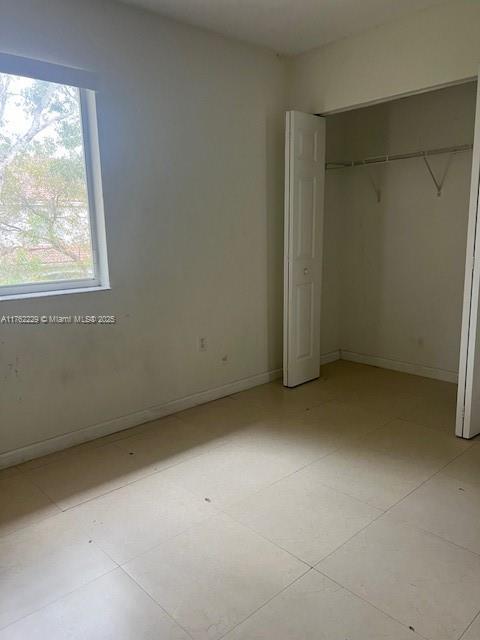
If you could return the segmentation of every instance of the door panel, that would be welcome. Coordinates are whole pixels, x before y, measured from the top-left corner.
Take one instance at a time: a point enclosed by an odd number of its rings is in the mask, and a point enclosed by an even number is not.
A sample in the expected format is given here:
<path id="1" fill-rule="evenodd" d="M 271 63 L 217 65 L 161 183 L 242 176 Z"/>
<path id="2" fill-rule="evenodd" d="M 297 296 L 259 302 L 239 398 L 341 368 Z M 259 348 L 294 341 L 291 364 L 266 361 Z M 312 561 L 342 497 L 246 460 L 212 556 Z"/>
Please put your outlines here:
<path id="1" fill-rule="evenodd" d="M 314 178 L 299 178 L 299 207 L 298 238 L 296 258 L 309 258 L 313 259 L 315 254 L 315 222 L 316 200 L 316 184 Z"/>
<path id="2" fill-rule="evenodd" d="M 456 434 L 461 437 L 471 438 L 480 433 L 480 333 L 479 318 L 480 310 L 479 306 L 480 274 L 480 226 L 479 203 L 480 165 L 480 78 L 478 81 L 476 117 L 472 169 L 469 218 L 467 236 L 467 242 L 464 295 L 460 357 L 456 427 Z"/>
<path id="3" fill-rule="evenodd" d="M 299 359 L 310 358 L 313 353 L 313 333 L 314 329 L 313 324 L 314 296 L 312 282 L 297 285 L 296 290 L 295 302 L 296 310 L 296 322 L 298 327 L 302 327 L 306 330 L 297 332 L 296 357 Z"/>
<path id="4" fill-rule="evenodd" d="M 284 385 L 295 386 L 319 376 L 320 370 L 320 312 L 321 290 L 325 164 L 325 122 L 323 118 L 295 111 L 287 112 L 286 123 L 285 251 L 284 341 Z"/>

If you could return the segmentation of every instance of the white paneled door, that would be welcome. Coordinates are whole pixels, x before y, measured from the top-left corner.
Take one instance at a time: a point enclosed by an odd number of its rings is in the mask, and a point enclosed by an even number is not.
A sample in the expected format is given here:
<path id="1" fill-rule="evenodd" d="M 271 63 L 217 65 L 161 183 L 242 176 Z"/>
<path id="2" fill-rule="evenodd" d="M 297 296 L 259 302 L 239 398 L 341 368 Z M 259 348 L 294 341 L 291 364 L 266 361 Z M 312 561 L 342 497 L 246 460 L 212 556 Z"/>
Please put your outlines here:
<path id="1" fill-rule="evenodd" d="M 323 224 L 325 171 L 325 118 L 296 111 L 289 111 L 286 115 L 286 163 L 285 186 L 285 244 L 284 259 L 285 263 L 284 300 L 284 386 L 293 387 L 318 377 L 320 372 L 320 316 L 322 269 Z"/>
<path id="2" fill-rule="evenodd" d="M 460 437 L 471 438 L 480 433 L 480 295 L 480 225 L 479 198 L 480 176 L 480 78 L 477 93 L 477 104 L 472 169 L 469 218 L 468 227 L 463 312 L 459 372 L 456 433 Z"/>

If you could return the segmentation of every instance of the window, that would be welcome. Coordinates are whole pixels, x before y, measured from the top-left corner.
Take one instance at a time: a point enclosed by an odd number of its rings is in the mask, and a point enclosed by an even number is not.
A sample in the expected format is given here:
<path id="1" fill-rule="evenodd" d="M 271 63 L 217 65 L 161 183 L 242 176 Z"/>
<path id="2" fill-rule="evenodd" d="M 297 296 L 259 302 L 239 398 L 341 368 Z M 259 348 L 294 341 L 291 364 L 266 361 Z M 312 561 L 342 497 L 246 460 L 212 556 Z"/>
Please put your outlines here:
<path id="1" fill-rule="evenodd" d="M 96 126 L 95 95 L 91 89 L 68 83 L 70 70 L 12 56 L 0 56 L 0 297 L 23 296 L 48 292 L 102 288 L 108 286 L 99 157 Z M 82 72 L 71 70 L 74 80 L 83 79 Z"/>

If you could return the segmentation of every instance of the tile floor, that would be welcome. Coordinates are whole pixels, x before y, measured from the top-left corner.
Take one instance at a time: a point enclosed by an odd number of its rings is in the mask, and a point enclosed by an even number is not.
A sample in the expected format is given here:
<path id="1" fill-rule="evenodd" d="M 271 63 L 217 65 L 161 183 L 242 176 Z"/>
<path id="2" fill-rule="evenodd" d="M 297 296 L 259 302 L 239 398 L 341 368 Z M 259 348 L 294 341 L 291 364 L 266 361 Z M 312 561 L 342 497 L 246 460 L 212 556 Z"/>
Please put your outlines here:
<path id="1" fill-rule="evenodd" d="M 480 640 L 480 442 L 454 438 L 455 385 L 342 361 L 323 367 L 321 379 L 290 391 L 272 383 L 0 472 L 0 640 L 220 640 Z"/>

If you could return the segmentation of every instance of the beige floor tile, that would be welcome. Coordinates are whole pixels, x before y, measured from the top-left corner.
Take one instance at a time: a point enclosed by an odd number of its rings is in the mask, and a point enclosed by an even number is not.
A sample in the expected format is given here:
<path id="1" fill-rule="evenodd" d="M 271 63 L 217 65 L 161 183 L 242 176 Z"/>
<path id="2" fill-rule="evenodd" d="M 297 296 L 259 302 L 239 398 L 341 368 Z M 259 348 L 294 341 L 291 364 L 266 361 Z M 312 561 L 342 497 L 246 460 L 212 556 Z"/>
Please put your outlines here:
<path id="1" fill-rule="evenodd" d="M 19 472 L 27 472 L 61 460 L 66 459 L 84 452 L 90 445 L 90 443 L 85 443 L 53 452 L 52 453 L 29 460 L 18 465 Z M 96 441 L 90 441 L 95 443 Z"/>
<path id="2" fill-rule="evenodd" d="M 97 640 L 188 640 L 188 635 L 170 618 L 161 609 L 139 586 L 119 568 L 76 590 L 67 596 L 21 620 L 0 632 L 0 640 Z"/>
<path id="3" fill-rule="evenodd" d="M 444 473 L 457 479 L 471 484 L 480 485 L 480 444 L 476 441 L 468 450 L 449 464 L 443 471 Z"/>
<path id="4" fill-rule="evenodd" d="M 314 406 L 304 413 L 306 423 L 318 425 L 324 429 L 339 432 L 343 435 L 362 435 L 377 429 L 386 424 L 387 421 L 384 416 L 365 409 L 355 404 L 350 404 L 347 402 L 332 400 Z M 290 423 L 289 417 L 286 424 Z"/>
<path id="5" fill-rule="evenodd" d="M 225 636 L 225 640 L 415 640 L 421 638 L 416 634 L 315 571 L 311 570 L 232 631 Z"/>
<path id="6" fill-rule="evenodd" d="M 103 437 L 96 438 L 74 446 L 59 450 L 43 456 L 32 459 L 18 465 L 18 469 L 22 472 L 30 471 L 54 462 L 73 457 L 90 449 L 101 447 L 111 443 L 116 442 L 124 438 L 141 433 L 153 423 L 149 422 L 127 429 L 116 432 Z"/>
<path id="7" fill-rule="evenodd" d="M 270 454 L 290 455 L 300 467 L 308 463 L 310 458 L 315 459 L 331 451 L 333 446 L 327 433 L 320 444 L 320 440 L 314 445 L 315 434 L 320 434 L 320 429 L 313 425 L 310 425 L 303 419 L 307 412 L 289 414 L 289 418 L 271 415 L 258 420 L 234 431 L 225 438 L 222 443 L 237 447 L 252 447 L 258 452 L 264 452 Z"/>
<path id="8" fill-rule="evenodd" d="M 326 386 L 322 378 L 302 385 L 293 389 L 284 387 L 281 381 L 277 381 L 250 389 L 231 396 L 231 398 L 238 406 L 266 412 L 272 415 L 286 415 L 293 412 L 297 412 L 316 405 L 332 398 L 332 393 Z"/>
<path id="9" fill-rule="evenodd" d="M 405 393 L 419 398 L 442 397 L 456 398 L 457 388 L 456 384 L 419 376 L 397 371 L 379 368 L 374 368 L 377 373 L 375 378 L 371 376 L 372 381 L 378 386 L 391 391 Z M 360 378 L 364 376 L 362 370 L 359 374 Z"/>
<path id="10" fill-rule="evenodd" d="M 154 547 L 164 540 L 175 536 L 194 524 L 216 513 L 214 509 L 201 498 L 194 496 L 183 489 L 166 481 L 161 474 L 155 474 L 76 507 L 71 512 L 86 529 L 90 537 L 115 561 L 121 564 Z"/>
<path id="11" fill-rule="evenodd" d="M 355 405 L 367 411 L 373 412 L 383 417 L 385 421 L 392 420 L 398 418 L 414 408 L 418 403 L 418 398 L 410 394 L 400 393 L 387 389 L 383 389 L 379 386 L 373 385 L 364 381 L 358 384 L 356 382 L 351 389 L 342 383 L 338 388 L 334 395 L 333 399 Z"/>
<path id="12" fill-rule="evenodd" d="M 292 471 L 300 468 L 330 453 L 339 447 L 339 436 L 331 431 L 323 430 L 318 426 L 305 422 L 300 415 L 294 415 L 288 426 L 277 417 L 263 420 L 252 426 L 238 431 L 227 439 L 227 443 L 240 449 L 248 447 L 256 450 L 257 454 L 263 453 L 269 456 L 275 455 L 285 461 L 289 461 Z"/>
<path id="13" fill-rule="evenodd" d="M 452 399 L 451 394 L 447 394 L 427 393 L 424 398 L 419 399 L 418 404 L 400 417 L 406 420 L 432 428 L 448 434 L 454 435 L 455 431 L 456 409 L 456 394 Z M 454 387 L 456 392 L 456 384 Z"/>
<path id="14" fill-rule="evenodd" d="M 329 401 L 315 405 L 309 409 L 283 416 L 277 416 L 261 420 L 247 428 L 241 429 L 230 435 L 228 441 L 237 443 L 248 442 L 255 445 L 256 449 L 276 454 L 286 460 L 290 460 L 293 466 L 298 469 L 334 451 L 345 444 L 353 437 L 375 430 L 386 422 L 383 417 L 355 406 L 335 401 Z"/>
<path id="15" fill-rule="evenodd" d="M 167 471 L 168 477 L 188 489 L 212 500 L 215 505 L 222 506 L 237 501 L 333 451 L 346 442 L 350 436 L 372 431 L 385 423 L 384 417 L 355 406 L 337 402 L 327 402 L 315 406 L 308 410 L 286 416 L 260 420 L 256 423 L 232 432 L 227 438 L 228 445 Z"/>
<path id="16" fill-rule="evenodd" d="M 28 461 L 18 465 L 18 469 L 23 472 L 32 470 L 63 459 L 71 457 L 84 452 L 89 449 L 101 447 L 124 439 L 130 437 L 138 435 L 151 429 L 154 424 L 159 421 L 155 421 L 141 424 L 131 428 L 118 431 L 108 435 L 94 439 L 78 445 L 57 451 Z"/>
<path id="17" fill-rule="evenodd" d="M 233 640 L 402 640 L 419 637 L 431 640 L 458 640 L 480 609 L 480 554 L 480 498 L 480 444 L 453 438 L 452 418 L 456 399 L 456 385 L 340 360 L 322 368 L 320 379 L 290 390 L 277 381 L 31 461 L 0 473 L 0 492 L 5 496 L 0 511 L 0 628 L 0 640 L 31 639 L 114 640 L 184 640 L 188 636 L 167 614 L 198 639 L 216 640 L 225 634 Z M 480 639 L 480 621 L 475 621 L 462 640 Z M 312 570 L 305 563 L 316 565 L 344 588 Z M 123 574 L 114 561 L 125 565 L 132 578 Z M 392 513 L 378 518 L 380 510 L 393 507 Z M 68 511 L 61 514 L 51 501 Z"/>
<path id="18" fill-rule="evenodd" d="M 327 431 L 321 432 L 318 427 L 303 423 L 299 420 L 296 426 L 292 425 L 290 429 L 272 420 L 257 424 L 254 428 L 239 433 L 229 441 L 230 448 L 237 447 L 239 451 L 253 450 L 256 456 L 270 458 L 276 457 L 278 461 L 283 461 L 286 470 L 291 473 L 331 453 L 339 448 L 339 437 Z"/>
<path id="19" fill-rule="evenodd" d="M 223 398 L 201 405 L 193 407 L 175 414 L 176 418 L 187 423 L 195 425 L 201 429 L 205 428 L 210 432 L 220 435 L 229 433 L 237 428 L 248 424 L 250 420 L 254 419 L 256 415 L 260 416 L 260 412 L 255 408 L 248 405 L 235 402 L 231 399 L 236 396 Z"/>
<path id="20" fill-rule="evenodd" d="M 464 635 L 462 635 L 460 640 L 478 640 L 480 637 L 480 613 L 475 619 Z"/>
<path id="21" fill-rule="evenodd" d="M 402 383 L 410 378 L 420 380 L 420 378 L 406 374 L 373 366 L 342 360 L 321 367 L 321 373 L 322 379 L 329 383 L 334 383 L 348 390 L 359 389 L 388 389 L 400 392 L 411 391 L 415 388 L 413 384 L 407 385 Z"/>
<path id="22" fill-rule="evenodd" d="M 279 548 L 225 516 L 218 516 L 198 525 L 127 564 L 125 570 L 184 628 L 195 638 L 200 640 L 216 640 L 306 571 L 307 567 Z"/>
<path id="23" fill-rule="evenodd" d="M 208 498 L 214 506 L 221 508 L 231 503 L 236 502 L 286 476 L 298 469 L 298 460 L 268 447 L 259 447 L 255 441 L 247 440 L 240 442 L 232 442 L 217 448 L 200 456 L 181 463 L 162 472 L 162 476 L 187 490 L 203 498 Z"/>
<path id="24" fill-rule="evenodd" d="M 480 555 L 480 485 L 471 485 L 442 474 L 437 474 L 392 509 L 389 513 L 400 520 L 409 522 L 421 528 L 436 534 L 456 544 L 464 547 Z"/>
<path id="25" fill-rule="evenodd" d="M 300 413 L 280 419 L 279 424 L 283 429 L 282 434 L 289 435 L 290 439 L 302 437 L 304 428 L 307 439 L 318 433 L 322 438 L 329 437 L 338 446 L 345 444 L 352 437 L 361 436 L 374 431 L 385 425 L 388 421 L 383 415 L 367 410 L 354 404 L 334 400 L 322 403 Z"/>
<path id="26" fill-rule="evenodd" d="M 420 391 L 409 379 L 406 385 L 405 375 L 397 372 L 387 372 L 381 369 L 353 363 L 344 363 L 348 366 L 338 366 L 333 371 L 329 370 L 325 374 L 325 393 L 329 392 L 332 399 L 352 403 L 381 415 L 386 419 L 398 418 L 411 410 L 418 405 Z"/>
<path id="27" fill-rule="evenodd" d="M 381 415 L 386 419 L 396 419 L 410 411 L 418 404 L 418 398 L 412 395 L 403 392 L 399 393 L 394 390 L 389 390 L 379 387 L 375 389 L 368 389 L 351 392 L 340 392 L 338 398 L 339 400 L 355 404 L 367 410 Z"/>
<path id="28" fill-rule="evenodd" d="M 23 472 L 32 470 L 46 465 L 84 452 L 88 449 L 102 447 L 108 444 L 115 443 L 120 444 L 123 440 L 140 438 L 143 435 L 147 436 L 152 433 L 158 432 L 160 426 L 167 431 L 168 430 L 173 431 L 175 424 L 179 429 L 182 424 L 177 416 L 181 414 L 177 414 L 160 419 L 143 423 L 139 425 L 88 441 L 79 445 L 60 450 L 44 456 L 38 457 L 18 465 L 18 469 Z"/>
<path id="29" fill-rule="evenodd" d="M 398 393 L 404 393 L 418 398 L 430 396 L 456 398 L 457 388 L 456 384 L 397 371 L 346 361 L 338 361 L 322 367 L 321 372 L 326 381 L 339 382 L 347 389 L 361 388 L 366 389 L 380 389 Z"/>
<path id="30" fill-rule="evenodd" d="M 469 441 L 457 438 L 453 435 L 437 432 L 425 426 L 402 420 L 394 420 L 380 429 L 352 441 L 346 446 L 360 453 L 366 449 L 413 461 L 417 461 L 419 465 L 427 464 L 439 469 L 473 445 Z"/>
<path id="31" fill-rule="evenodd" d="M 314 565 L 379 516 L 382 512 L 355 499 L 327 487 L 319 482 L 311 467 L 307 467 L 246 499 L 226 509 L 228 514 L 310 565 Z"/>
<path id="32" fill-rule="evenodd" d="M 118 441 L 116 445 L 126 452 L 141 456 L 142 460 L 150 465 L 153 470 L 159 470 L 164 469 L 201 454 L 225 443 L 227 429 L 224 423 L 205 423 L 187 422 L 174 417 L 168 417 L 150 424 L 150 428 L 130 437 Z"/>
<path id="33" fill-rule="evenodd" d="M 16 466 L 12 466 L 2 469 L 0 469 L 0 480 L 14 476 L 19 475 L 20 472 Z"/>
<path id="34" fill-rule="evenodd" d="M 321 377 L 327 381 L 343 381 L 345 382 L 356 379 L 369 380 L 373 381 L 378 378 L 379 375 L 384 375 L 385 370 L 372 366 L 345 360 L 337 360 L 337 361 L 321 366 Z"/>
<path id="35" fill-rule="evenodd" d="M 34 523 L 60 512 L 57 506 L 39 489 L 26 478 L 20 474 L 0 478 L 0 537 L 8 534 L 20 528 Z"/>
<path id="36" fill-rule="evenodd" d="M 97 448 L 87 448 L 70 456 L 24 473 L 28 478 L 41 489 L 62 509 L 66 509 L 125 485 L 152 472 L 150 465 L 138 455 L 131 455 L 113 443 Z"/>
<path id="37" fill-rule="evenodd" d="M 80 586 L 112 570 L 116 565 L 94 543 L 90 543 L 87 535 L 69 513 L 61 513 L 39 523 L 22 529 L 0 539 L 0 628 L 13 622 L 52 602 Z"/>
<path id="38" fill-rule="evenodd" d="M 421 635 L 432 640 L 456 640 L 466 628 L 480 608 L 480 557 L 416 527 L 400 523 L 389 516 L 383 516 L 318 565 L 320 571 L 406 625 L 411 626 Z"/>
<path id="39" fill-rule="evenodd" d="M 122 440 L 129 437 L 135 436 L 150 430 L 152 426 L 159 422 L 159 419 L 141 423 L 135 426 L 100 437 L 90 441 L 84 444 L 92 447 L 101 446 Z M 170 417 L 175 417 L 173 416 L 168 416 L 162 420 L 166 420 Z"/>
<path id="40" fill-rule="evenodd" d="M 385 510 L 389 508 L 416 488 L 436 471 L 436 467 L 427 463 L 422 464 L 402 458 L 398 458 L 376 451 L 345 448 L 340 450 L 313 463 L 309 468 L 312 475 L 318 482 L 351 496 L 381 510 Z"/>

